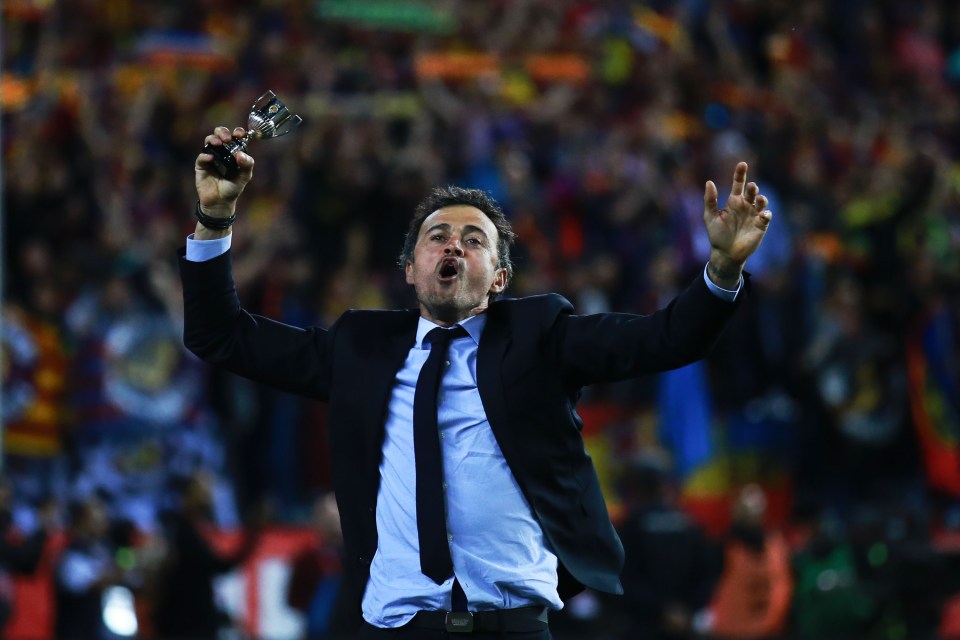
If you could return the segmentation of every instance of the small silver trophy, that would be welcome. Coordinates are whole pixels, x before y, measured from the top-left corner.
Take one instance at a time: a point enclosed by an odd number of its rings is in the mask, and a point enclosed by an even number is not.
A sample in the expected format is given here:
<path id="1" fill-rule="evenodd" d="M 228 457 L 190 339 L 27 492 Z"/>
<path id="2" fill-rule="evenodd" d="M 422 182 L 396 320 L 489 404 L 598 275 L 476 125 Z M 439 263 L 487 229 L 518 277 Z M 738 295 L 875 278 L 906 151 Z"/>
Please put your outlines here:
<path id="1" fill-rule="evenodd" d="M 219 176 L 229 179 L 234 178 L 238 172 L 238 166 L 234 154 L 238 151 L 244 151 L 251 140 L 262 138 L 275 138 L 289 133 L 303 122 L 299 115 L 292 114 L 271 90 L 267 90 L 252 106 L 248 115 L 247 136 L 241 139 L 223 143 L 217 146 L 207 144 L 202 151 L 214 156 L 213 165 Z"/>

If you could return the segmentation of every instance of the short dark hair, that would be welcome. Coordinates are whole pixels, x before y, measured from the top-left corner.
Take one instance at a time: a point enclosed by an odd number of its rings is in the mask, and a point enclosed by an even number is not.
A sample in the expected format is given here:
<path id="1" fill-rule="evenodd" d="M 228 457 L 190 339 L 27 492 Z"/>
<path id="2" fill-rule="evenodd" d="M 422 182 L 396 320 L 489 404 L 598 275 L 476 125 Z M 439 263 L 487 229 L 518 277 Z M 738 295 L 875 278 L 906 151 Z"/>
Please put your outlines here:
<path id="1" fill-rule="evenodd" d="M 485 191 L 454 186 L 435 187 L 427 197 L 418 204 L 409 225 L 399 259 L 399 265 L 403 270 L 408 262 L 414 262 L 414 250 L 422 224 L 427 217 L 437 210 L 447 207 L 461 205 L 474 207 L 484 213 L 491 221 L 497 230 L 498 236 L 497 240 L 498 268 L 505 268 L 507 272 L 506 287 L 513 277 L 513 265 L 510 258 L 510 247 L 514 244 L 516 237 L 511 225 L 496 200 Z"/>

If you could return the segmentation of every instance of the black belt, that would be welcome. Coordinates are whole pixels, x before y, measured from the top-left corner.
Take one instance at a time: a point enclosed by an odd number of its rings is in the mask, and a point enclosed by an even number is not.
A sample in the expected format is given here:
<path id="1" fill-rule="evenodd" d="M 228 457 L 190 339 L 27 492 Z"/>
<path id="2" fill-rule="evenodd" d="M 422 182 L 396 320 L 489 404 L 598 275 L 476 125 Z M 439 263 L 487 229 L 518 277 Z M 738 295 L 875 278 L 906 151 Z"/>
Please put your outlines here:
<path id="1" fill-rule="evenodd" d="M 447 631 L 455 633 L 490 632 L 515 632 L 513 633 L 542 631 L 548 628 L 548 611 L 546 607 L 531 607 L 475 612 L 419 611 L 409 623 L 409 627 Z"/>

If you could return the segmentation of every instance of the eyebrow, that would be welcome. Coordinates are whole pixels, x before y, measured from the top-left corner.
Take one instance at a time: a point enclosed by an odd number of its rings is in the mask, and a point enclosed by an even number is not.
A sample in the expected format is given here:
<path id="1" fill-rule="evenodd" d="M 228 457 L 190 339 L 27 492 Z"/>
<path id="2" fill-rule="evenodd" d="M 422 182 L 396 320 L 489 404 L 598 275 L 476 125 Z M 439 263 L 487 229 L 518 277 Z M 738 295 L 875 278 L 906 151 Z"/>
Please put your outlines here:
<path id="1" fill-rule="evenodd" d="M 451 225 L 447 223 L 439 223 L 432 226 L 426 230 L 424 235 L 428 235 L 434 231 L 439 230 L 447 232 L 451 231 Z M 480 233 L 487 239 L 487 235 L 483 229 L 475 225 L 464 225 L 464 235 L 474 232 Z"/>

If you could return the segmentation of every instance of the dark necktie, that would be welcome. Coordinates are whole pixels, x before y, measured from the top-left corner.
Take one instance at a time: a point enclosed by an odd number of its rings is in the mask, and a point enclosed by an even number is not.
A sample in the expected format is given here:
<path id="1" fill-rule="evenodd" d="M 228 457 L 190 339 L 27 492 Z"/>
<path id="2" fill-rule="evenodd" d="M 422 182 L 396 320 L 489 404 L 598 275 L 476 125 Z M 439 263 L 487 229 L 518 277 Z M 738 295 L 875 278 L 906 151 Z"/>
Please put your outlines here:
<path id="1" fill-rule="evenodd" d="M 444 369 L 445 358 L 451 339 L 468 335 L 459 325 L 452 329 L 435 328 L 428 333 L 427 338 L 431 343 L 430 354 L 419 375 L 415 392 L 413 417 L 416 476 L 416 505 L 421 571 L 439 585 L 452 574 L 452 564 L 447 537 L 443 483 L 442 459 L 438 421 L 437 393 Z"/>

